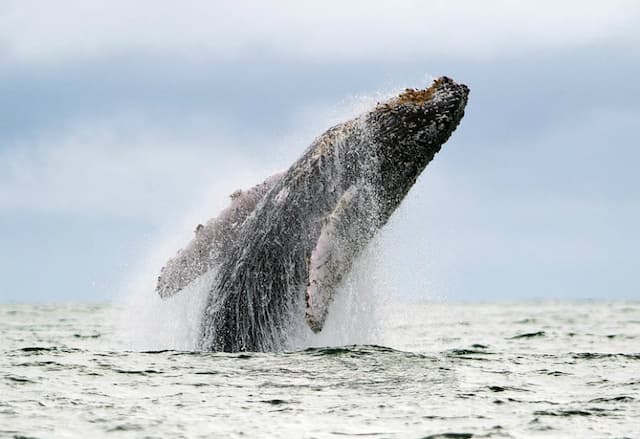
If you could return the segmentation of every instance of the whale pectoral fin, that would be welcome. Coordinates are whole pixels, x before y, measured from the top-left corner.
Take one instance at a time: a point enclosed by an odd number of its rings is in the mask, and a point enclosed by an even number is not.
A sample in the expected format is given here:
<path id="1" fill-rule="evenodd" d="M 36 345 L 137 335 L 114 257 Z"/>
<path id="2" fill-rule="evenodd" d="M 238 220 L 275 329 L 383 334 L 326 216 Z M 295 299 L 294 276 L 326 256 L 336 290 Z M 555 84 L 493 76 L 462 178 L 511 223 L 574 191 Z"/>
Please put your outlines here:
<path id="1" fill-rule="evenodd" d="M 231 205 L 227 208 L 216 218 L 209 221 L 204 225 L 198 224 L 195 230 L 195 236 L 188 245 L 166 263 L 157 279 L 156 291 L 162 299 L 168 298 L 180 292 L 193 282 L 210 272 L 216 265 L 220 256 L 224 254 L 236 239 L 239 227 L 254 210 L 265 194 L 281 180 L 283 174 L 275 174 L 263 182 L 248 190 L 237 190 L 231 194 Z"/>
<path id="2" fill-rule="evenodd" d="M 329 306 L 332 301 L 337 287 L 351 268 L 353 261 L 375 232 L 375 228 L 365 220 L 370 216 L 361 210 L 366 209 L 364 191 L 354 185 L 345 192 L 338 202 L 333 212 L 326 218 L 316 245 L 312 252 L 309 264 L 309 278 L 306 293 L 306 322 L 315 333 L 321 331 L 327 316 Z"/>

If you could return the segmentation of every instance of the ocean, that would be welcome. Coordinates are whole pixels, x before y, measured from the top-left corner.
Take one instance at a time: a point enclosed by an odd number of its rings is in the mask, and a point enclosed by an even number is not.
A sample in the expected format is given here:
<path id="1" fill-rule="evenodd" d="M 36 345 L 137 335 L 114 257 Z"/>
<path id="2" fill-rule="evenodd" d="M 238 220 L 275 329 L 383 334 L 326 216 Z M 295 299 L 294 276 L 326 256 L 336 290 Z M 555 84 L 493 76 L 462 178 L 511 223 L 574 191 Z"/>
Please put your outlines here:
<path id="1" fill-rule="evenodd" d="M 0 304 L 0 437 L 15 438 L 272 438 L 531 438 L 640 438 L 640 302 L 575 301 L 571 302 L 536 301 L 505 303 L 389 303 L 381 310 L 384 315 L 366 343 L 343 344 L 346 339 L 322 340 L 323 344 L 307 343 L 289 351 L 273 353 L 212 353 L 191 351 L 167 338 L 131 341 L 141 334 L 148 316 L 132 313 L 115 304 Z M 175 331 L 175 322 L 154 323 L 153 331 Z"/>

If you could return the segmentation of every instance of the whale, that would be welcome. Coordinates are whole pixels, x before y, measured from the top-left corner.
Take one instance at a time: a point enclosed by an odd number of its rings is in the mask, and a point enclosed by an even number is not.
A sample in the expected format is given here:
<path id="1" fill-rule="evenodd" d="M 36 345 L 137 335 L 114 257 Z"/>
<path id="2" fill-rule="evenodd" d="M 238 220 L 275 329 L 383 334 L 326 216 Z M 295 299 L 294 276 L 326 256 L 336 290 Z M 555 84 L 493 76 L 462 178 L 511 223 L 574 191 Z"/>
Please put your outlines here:
<path id="1" fill-rule="evenodd" d="M 253 188 L 233 192 L 229 206 L 216 217 L 196 227 L 194 238 L 164 265 L 158 277 L 156 291 L 164 300 L 173 296 L 197 280 L 206 277 L 207 296 L 200 324 L 197 348 L 208 351 L 278 351 L 287 347 L 293 328 L 306 325 L 311 332 L 321 332 L 336 293 L 358 257 L 387 222 L 424 170 L 458 126 L 464 115 L 469 93 L 468 87 L 447 77 L 440 77 L 425 89 L 408 89 L 357 117 L 332 127 L 315 139 L 287 171 L 273 175 Z"/>

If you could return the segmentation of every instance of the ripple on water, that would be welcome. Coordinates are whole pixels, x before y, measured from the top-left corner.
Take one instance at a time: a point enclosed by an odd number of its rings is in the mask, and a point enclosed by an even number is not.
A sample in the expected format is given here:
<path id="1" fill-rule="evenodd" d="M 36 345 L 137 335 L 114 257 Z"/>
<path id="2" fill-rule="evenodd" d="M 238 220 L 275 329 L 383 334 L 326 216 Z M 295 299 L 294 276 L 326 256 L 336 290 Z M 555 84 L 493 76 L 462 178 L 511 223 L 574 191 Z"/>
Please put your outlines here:
<path id="1" fill-rule="evenodd" d="M 516 335 L 512 337 L 509 338 L 513 340 L 522 339 L 535 338 L 539 337 L 543 337 L 546 335 L 545 331 L 538 331 L 536 332 L 524 333 Z"/>
<path id="2" fill-rule="evenodd" d="M 424 304 L 398 305 L 396 322 L 391 321 L 377 345 L 324 346 L 279 353 L 214 353 L 173 350 L 179 346 L 149 345 L 160 349 L 138 352 L 123 344 L 114 322 L 107 317 L 115 308 L 72 306 L 0 306 L 0 330 L 3 335 L 0 357 L 0 437 L 169 437 L 328 437 L 332 436 L 400 438 L 543 437 L 635 437 L 640 416 L 638 368 L 640 328 L 629 321 L 640 321 L 640 308 L 637 304 L 559 303 L 515 304 Z"/>
<path id="3" fill-rule="evenodd" d="M 573 353 L 572 356 L 573 358 L 583 360 L 592 360 L 611 359 L 613 358 L 627 360 L 640 360 L 640 354 L 609 353 L 583 352 L 581 353 Z"/>
<path id="4" fill-rule="evenodd" d="M 473 433 L 460 433 L 449 432 L 445 433 L 442 433 L 425 436 L 421 439 L 468 439 L 473 437 Z"/>

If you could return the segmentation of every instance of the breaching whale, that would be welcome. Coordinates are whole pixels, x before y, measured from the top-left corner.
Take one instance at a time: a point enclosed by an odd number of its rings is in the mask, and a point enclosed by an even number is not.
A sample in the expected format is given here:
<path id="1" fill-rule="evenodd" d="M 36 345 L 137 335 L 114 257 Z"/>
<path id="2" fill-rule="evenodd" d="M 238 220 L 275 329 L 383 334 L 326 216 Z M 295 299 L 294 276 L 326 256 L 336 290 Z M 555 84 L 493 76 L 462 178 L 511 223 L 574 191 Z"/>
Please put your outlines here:
<path id="1" fill-rule="evenodd" d="M 198 345 L 203 350 L 226 351 L 266 351 L 284 349 L 291 327 L 304 319 L 313 332 L 321 331 L 336 290 L 358 256 L 399 205 L 426 166 L 454 131 L 463 117 L 469 91 L 468 87 L 441 76 L 428 88 L 420 90 L 408 89 L 393 99 L 377 104 L 372 110 L 356 118 L 333 127 L 317 138 L 287 171 L 273 176 L 251 190 L 233 192 L 231 205 L 216 218 L 196 228 L 194 239 L 164 266 L 159 276 L 156 290 L 162 298 L 170 297 L 206 273 L 212 278 L 202 321 Z"/>

